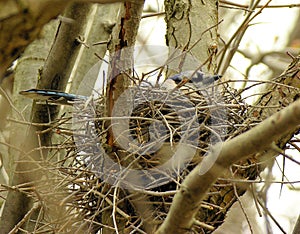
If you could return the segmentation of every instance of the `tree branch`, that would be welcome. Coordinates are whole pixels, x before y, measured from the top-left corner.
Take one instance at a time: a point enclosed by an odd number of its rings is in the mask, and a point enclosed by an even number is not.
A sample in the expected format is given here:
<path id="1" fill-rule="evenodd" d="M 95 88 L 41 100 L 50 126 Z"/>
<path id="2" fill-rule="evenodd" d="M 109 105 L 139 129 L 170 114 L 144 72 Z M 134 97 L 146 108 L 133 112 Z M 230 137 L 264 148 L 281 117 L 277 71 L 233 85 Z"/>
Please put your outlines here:
<path id="1" fill-rule="evenodd" d="M 17 1 L 8 0 L 4 1 L 0 1 L 0 26 L 1 30 L 0 39 L 0 83 L 5 72 L 15 59 L 17 59 L 25 49 L 40 33 L 43 26 L 52 19 L 56 17 L 70 4 L 74 2 L 91 3 L 102 3 L 100 4 L 108 3 L 123 2 L 126 0 L 77 0 L 79 1 L 71 0 L 46 0 L 42 1 L 36 0 L 29 0 Z M 144 2 L 141 0 L 130 0 L 137 2 Z"/>
<path id="2" fill-rule="evenodd" d="M 32 76 L 36 81 L 37 71 L 42 65 L 38 62 L 43 61 L 42 59 L 35 61 L 31 57 L 36 58 L 43 57 L 40 55 L 46 53 L 48 57 L 43 69 L 43 73 L 39 80 L 38 87 L 42 88 L 59 89 L 64 89 L 74 65 L 81 45 L 75 41 L 78 36 L 84 34 L 85 27 L 86 23 L 89 19 L 89 15 L 91 4 L 73 4 L 64 15 L 67 19 L 73 19 L 62 23 L 61 21 L 59 29 L 56 35 L 55 42 L 49 55 L 44 44 L 48 45 L 52 43 L 52 39 L 46 42 L 41 40 L 42 49 L 38 50 L 31 49 L 39 55 L 31 54 L 31 56 L 27 54 L 30 59 L 20 59 L 16 71 L 23 69 L 19 76 L 19 81 L 15 85 L 15 93 L 18 94 L 18 91 L 24 89 L 24 83 L 29 86 L 25 87 L 32 87 Z M 43 149 L 43 154 L 38 151 L 34 151 L 30 156 L 13 152 L 10 156 L 14 156 L 17 161 L 14 176 L 11 180 L 11 184 L 16 185 L 31 182 L 40 193 L 45 194 L 43 189 L 38 188 L 37 183 L 40 178 L 35 174 L 44 175 L 48 172 L 37 173 L 34 166 L 38 167 L 40 162 L 44 162 L 41 155 L 47 155 L 47 149 Z M 4 208 L 3 215 L 0 221 L 1 228 L 0 233 L 7 233 L 21 220 L 31 207 L 33 200 L 25 194 L 18 191 L 9 191 Z M 23 142 L 22 149 L 29 152 L 43 145 L 50 145 L 51 136 L 51 132 L 41 135 L 41 142 L 37 141 L 36 131 L 45 128 L 43 127 L 26 129 L 29 127 L 21 126 L 13 127 L 14 132 L 17 137 L 10 137 L 14 141 L 13 145 L 18 141 Z M 33 122 L 48 122 L 48 109 L 43 105 L 35 105 L 32 110 Z M 25 62 L 30 60 L 32 62 L 29 67 L 27 62 L 27 69 L 35 75 L 25 72 L 24 67 L 19 67 Z M 24 109 L 25 103 L 20 103 L 19 96 L 15 96 L 18 103 L 19 109 Z M 53 218 L 53 210 L 49 209 L 48 217 Z M 51 106 L 51 110 L 55 110 L 54 114 L 58 114 L 55 106 Z M 30 145 L 28 141 L 30 139 L 33 141 Z M 43 35 L 48 39 L 50 35 Z M 30 119 L 29 112 L 26 119 Z M 34 216 L 29 219 L 34 221 Z M 27 25 L 23 25 L 25 31 Z M 24 131 L 18 132 L 24 127 Z M 107 39 L 110 34 L 106 33 Z M 56 197 L 53 201 L 60 198 Z M 48 174 L 48 178 L 52 177 Z M 24 100 L 31 102 L 31 100 Z M 24 134 L 28 131 L 27 135 Z"/>
<path id="3" fill-rule="evenodd" d="M 246 158 L 253 154 L 269 149 L 271 144 L 289 132 L 295 129 L 300 123 L 300 100 L 298 100 L 293 103 L 262 122 L 262 123 L 250 130 L 224 143 L 223 144 L 221 150 L 215 163 L 203 176 L 200 172 L 207 162 L 204 161 L 196 167 L 193 170 L 186 178 L 182 184 L 180 190 L 175 196 L 171 207 L 166 219 L 156 233 L 158 234 L 167 233 L 184 233 L 192 227 L 193 218 L 196 214 L 201 202 L 211 186 L 225 171 L 233 163 Z M 213 149 L 207 157 L 208 159 L 215 157 Z M 216 145 L 214 149 L 221 146 Z"/>
<path id="4" fill-rule="evenodd" d="M 295 234 L 300 233 L 300 217 L 299 215 L 297 221 L 293 230 L 293 233 L 291 234 Z"/>

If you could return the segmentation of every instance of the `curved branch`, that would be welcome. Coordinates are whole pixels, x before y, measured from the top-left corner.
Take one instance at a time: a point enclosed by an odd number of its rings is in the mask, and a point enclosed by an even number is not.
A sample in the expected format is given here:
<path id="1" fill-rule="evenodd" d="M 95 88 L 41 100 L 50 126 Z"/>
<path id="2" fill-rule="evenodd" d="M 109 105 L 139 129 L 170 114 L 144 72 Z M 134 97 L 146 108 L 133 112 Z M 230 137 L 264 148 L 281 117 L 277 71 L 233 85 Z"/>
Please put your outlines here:
<path id="1" fill-rule="evenodd" d="M 167 233 L 184 233 L 192 227 L 193 218 L 196 214 L 200 203 L 207 193 L 212 184 L 216 181 L 218 177 L 222 175 L 229 166 L 238 161 L 246 158 L 253 154 L 270 149 L 271 144 L 289 132 L 295 130 L 300 123 L 300 100 L 298 100 L 293 103 L 262 122 L 257 126 L 250 130 L 224 143 L 223 144 L 215 164 L 208 170 L 205 174 L 201 175 L 200 170 L 205 166 L 204 162 L 198 165 L 186 178 L 182 184 L 180 190 L 175 196 L 172 205 L 165 221 L 160 227 L 156 233 L 158 234 Z M 215 157 L 213 149 L 207 157 Z"/>

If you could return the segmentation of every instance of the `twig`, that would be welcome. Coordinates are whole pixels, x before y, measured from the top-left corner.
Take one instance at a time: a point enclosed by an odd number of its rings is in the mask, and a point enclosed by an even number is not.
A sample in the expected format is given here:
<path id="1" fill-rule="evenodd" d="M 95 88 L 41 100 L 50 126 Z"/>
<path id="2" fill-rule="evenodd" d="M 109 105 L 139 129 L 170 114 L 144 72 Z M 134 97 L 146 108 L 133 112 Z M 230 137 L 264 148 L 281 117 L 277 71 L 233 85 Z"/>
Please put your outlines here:
<path id="1" fill-rule="evenodd" d="M 39 203 L 37 204 L 36 204 L 29 210 L 21 221 L 9 232 L 9 234 L 13 234 L 17 233 L 18 229 L 26 222 L 35 211 L 36 210 L 40 208 L 41 206 L 41 204 Z"/>
<path id="2" fill-rule="evenodd" d="M 283 228 L 275 218 L 270 212 L 266 206 L 259 200 L 261 199 L 257 199 L 258 203 L 263 209 L 264 211 L 272 220 L 281 231 L 281 232 L 285 234 L 288 232 L 285 232 Z"/>
<path id="3" fill-rule="evenodd" d="M 117 221 L 116 220 L 116 211 L 117 203 L 116 205 L 117 194 L 118 186 L 115 186 L 115 187 L 113 195 L 113 202 L 112 206 L 113 204 L 112 216 L 113 222 L 115 229 L 116 234 L 119 234 Z"/>
<path id="4" fill-rule="evenodd" d="M 289 8 L 300 7 L 300 6 L 299 2 L 298 4 L 286 4 L 270 5 L 267 6 L 263 5 L 257 5 L 256 8 Z M 233 2 L 225 0 L 220 0 L 220 3 L 225 4 L 232 6 L 238 7 L 243 9 L 241 10 L 249 10 L 250 6 L 251 5 L 246 5 Z"/>
<path id="5" fill-rule="evenodd" d="M 201 167 L 205 167 L 204 161 L 193 169 L 182 184 L 179 192 L 175 195 L 169 212 L 164 222 L 157 231 L 157 234 L 168 233 L 183 233 L 191 227 L 192 223 L 192 218 L 196 215 L 199 206 L 206 193 L 219 176 L 223 174 L 228 167 L 235 162 L 246 158 L 250 156 L 254 153 L 269 149 L 272 142 L 275 141 L 288 132 L 293 131 L 300 123 L 300 100 L 298 100 L 293 103 L 262 122 L 258 125 L 250 130 L 228 141 L 223 143 L 220 153 L 215 163 L 205 174 L 201 175 L 199 172 Z M 210 158 L 215 153 L 214 149 L 205 157 Z"/>

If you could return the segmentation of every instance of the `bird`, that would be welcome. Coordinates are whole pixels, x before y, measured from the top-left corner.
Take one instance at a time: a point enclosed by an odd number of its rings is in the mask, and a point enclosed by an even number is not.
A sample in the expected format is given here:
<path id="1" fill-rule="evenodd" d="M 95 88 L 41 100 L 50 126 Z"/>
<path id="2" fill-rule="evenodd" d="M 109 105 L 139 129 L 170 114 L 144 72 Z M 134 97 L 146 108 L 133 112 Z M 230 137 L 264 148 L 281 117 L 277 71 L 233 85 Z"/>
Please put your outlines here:
<path id="1" fill-rule="evenodd" d="M 81 101 L 79 100 L 85 101 L 89 98 L 86 96 L 74 94 L 64 92 L 55 90 L 41 89 L 29 89 L 27 90 L 23 90 L 18 93 L 30 99 L 41 101 L 46 101 L 49 103 L 64 105 L 72 105 L 76 100 Z"/>
<path id="2" fill-rule="evenodd" d="M 214 83 L 214 82 L 218 80 L 223 76 L 219 75 L 210 75 L 205 73 L 201 71 L 196 71 L 188 70 L 190 71 L 185 71 L 174 75 L 162 81 L 152 80 L 146 80 L 141 82 L 140 86 L 143 87 L 151 86 L 152 87 L 157 87 L 167 90 L 173 90 L 185 85 L 190 87 L 192 83 L 194 89 L 199 88 L 203 88 Z M 51 104 L 64 105 L 71 105 L 77 101 L 86 101 L 90 98 L 87 96 L 80 95 L 54 90 L 44 89 L 40 89 L 32 88 L 34 89 L 23 90 L 18 93 L 30 99 L 41 101 L 46 101 Z"/>
<path id="3" fill-rule="evenodd" d="M 220 79 L 223 76 L 221 75 L 213 75 L 207 74 L 201 71 L 196 71 L 188 70 L 190 71 L 185 71 L 174 75 L 169 78 L 169 79 L 173 80 L 176 84 L 185 83 L 192 83 L 198 87 L 211 85 L 212 84 L 216 81 Z"/>

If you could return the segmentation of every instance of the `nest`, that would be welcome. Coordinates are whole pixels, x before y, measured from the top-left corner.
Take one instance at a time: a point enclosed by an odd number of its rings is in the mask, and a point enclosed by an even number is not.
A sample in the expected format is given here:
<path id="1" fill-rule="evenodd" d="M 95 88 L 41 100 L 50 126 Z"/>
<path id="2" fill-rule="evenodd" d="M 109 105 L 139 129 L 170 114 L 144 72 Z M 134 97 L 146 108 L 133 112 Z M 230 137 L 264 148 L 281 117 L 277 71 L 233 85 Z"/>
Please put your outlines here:
<path id="1" fill-rule="evenodd" d="M 91 230 L 99 230 L 107 225 L 113 227 L 111 215 L 114 211 L 119 223 L 124 223 L 125 229 L 129 231 L 136 230 L 136 233 L 142 233 L 141 225 L 147 223 L 154 227 L 162 223 L 168 213 L 174 194 L 186 176 L 208 153 L 211 145 L 239 134 L 249 128 L 249 124 L 245 125 L 243 117 L 246 111 L 246 106 L 239 93 L 225 84 L 206 87 L 198 87 L 186 86 L 171 92 L 153 87 L 130 88 L 119 100 L 118 107 L 113 113 L 114 118 L 105 118 L 105 99 L 100 97 L 87 103 L 79 103 L 73 106 L 73 138 L 69 141 L 67 149 L 67 156 L 60 164 L 61 172 L 69 181 L 67 188 L 70 194 L 77 194 L 69 201 L 69 206 L 78 216 L 83 217 L 85 221 L 74 221 L 75 226 L 85 222 Z M 241 185 L 236 186 L 227 178 L 255 179 L 261 170 L 257 165 L 255 159 L 250 159 L 232 167 L 230 172 L 222 178 L 211 188 L 198 213 L 197 220 L 192 228 L 195 233 L 210 233 L 224 221 L 226 212 L 237 198 L 246 191 L 246 187 Z M 115 142 L 112 146 L 107 143 L 107 138 L 110 134 L 114 135 Z M 147 215 L 142 212 L 141 206 L 148 210 Z"/>

